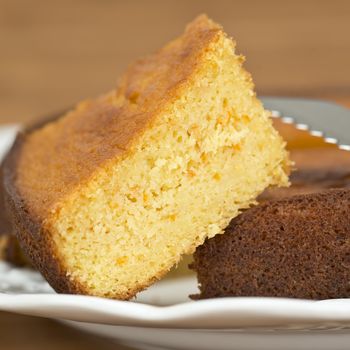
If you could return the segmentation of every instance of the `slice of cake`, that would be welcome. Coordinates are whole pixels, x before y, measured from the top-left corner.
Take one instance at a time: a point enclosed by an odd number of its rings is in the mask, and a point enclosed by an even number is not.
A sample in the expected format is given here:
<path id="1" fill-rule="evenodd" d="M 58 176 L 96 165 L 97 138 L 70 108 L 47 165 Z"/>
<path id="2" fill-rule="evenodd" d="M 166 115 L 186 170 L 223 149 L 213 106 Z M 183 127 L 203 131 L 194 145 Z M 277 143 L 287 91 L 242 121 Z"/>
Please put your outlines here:
<path id="1" fill-rule="evenodd" d="M 335 189 L 322 192 L 296 196 L 281 200 L 268 202 L 246 211 L 232 221 L 223 234 L 208 240 L 196 250 L 192 267 L 197 273 L 201 294 L 196 298 L 206 298 L 236 296 L 290 297 L 308 299 L 350 298 L 350 230 L 350 217 L 348 213 L 350 205 L 350 189 Z"/>
<path id="2" fill-rule="evenodd" d="M 19 136 L 6 161 L 4 173 L 9 205 L 18 237 L 23 248 L 56 291 L 68 293 L 78 293 L 123 299 L 128 299 L 164 275 L 186 253 L 192 253 L 206 238 L 222 232 L 234 216 L 254 202 L 256 197 L 269 185 L 287 185 L 288 160 L 283 141 L 273 128 L 269 115 L 255 96 L 251 77 L 242 67 L 243 58 L 235 53 L 233 41 L 225 35 L 221 27 L 204 16 L 200 16 L 187 27 L 185 33 L 154 54 L 138 61 L 127 69 L 115 90 L 94 100 L 84 102 L 58 120 L 39 129 Z"/>

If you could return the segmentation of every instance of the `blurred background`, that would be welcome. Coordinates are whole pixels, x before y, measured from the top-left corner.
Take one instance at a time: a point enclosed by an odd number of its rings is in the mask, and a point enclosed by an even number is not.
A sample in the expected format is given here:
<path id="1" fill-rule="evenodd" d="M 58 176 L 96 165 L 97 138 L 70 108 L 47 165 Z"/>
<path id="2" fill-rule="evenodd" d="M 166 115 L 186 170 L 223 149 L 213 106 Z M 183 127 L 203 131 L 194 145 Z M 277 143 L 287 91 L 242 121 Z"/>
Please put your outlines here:
<path id="1" fill-rule="evenodd" d="M 113 88 L 120 74 L 130 61 L 155 50 L 182 32 L 186 24 L 199 14 L 204 12 L 223 25 L 225 29 L 238 42 L 238 51 L 247 57 L 246 66 L 253 76 L 259 95 L 301 96 L 328 99 L 350 106 L 350 0 L 239 0 L 197 0 L 74 0 L 47 1 L 41 0 L 0 0 L 0 123 L 27 122 L 63 110 L 80 100 L 100 94 Z M 127 349 L 106 340 L 80 333 L 50 320 L 0 313 L 0 349 L 16 350 L 67 349 Z M 285 134 L 291 135 L 292 131 L 288 129 Z"/>
<path id="2" fill-rule="evenodd" d="M 297 0 L 291 1 L 269 0 L 247 0 L 243 1 L 225 0 L 131 0 L 127 1 L 109 0 L 67 0 L 55 1 L 33 0 L 28 1 L 0 0 L 0 122 L 27 121 L 65 108 L 86 97 L 92 97 L 113 87 L 119 75 L 129 62 L 153 51 L 182 32 L 186 24 L 203 11 L 224 26 L 225 30 L 237 40 L 239 51 L 247 57 L 246 66 L 253 75 L 259 94 L 272 95 L 292 95 L 344 99 L 350 96 L 350 0 Z"/>

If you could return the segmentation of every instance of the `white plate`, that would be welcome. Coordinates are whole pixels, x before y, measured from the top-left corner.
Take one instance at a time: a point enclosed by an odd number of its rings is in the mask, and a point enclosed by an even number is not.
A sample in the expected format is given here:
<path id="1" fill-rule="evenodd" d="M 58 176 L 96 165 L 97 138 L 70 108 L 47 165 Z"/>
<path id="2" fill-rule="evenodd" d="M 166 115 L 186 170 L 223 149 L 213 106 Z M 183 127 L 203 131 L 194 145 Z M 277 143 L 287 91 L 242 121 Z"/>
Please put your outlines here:
<path id="1" fill-rule="evenodd" d="M 57 319 L 79 329 L 108 337 L 141 349 L 193 349 L 210 350 L 237 349 L 244 350 L 251 349 L 268 350 L 279 349 L 349 349 L 350 337 L 350 300 L 342 299 L 319 301 L 311 301 L 292 299 L 264 298 L 227 298 L 206 300 L 191 302 L 187 296 L 197 292 L 195 277 L 185 277 L 161 281 L 139 295 L 136 301 L 128 302 L 111 300 L 85 296 L 56 294 L 41 277 L 39 273 L 31 270 L 16 268 L 0 261 L 0 310 Z M 4 152 L 13 138 L 16 126 L 0 128 L 0 154 Z"/>
<path id="2" fill-rule="evenodd" d="M 0 261 L 0 310 L 57 319 L 75 328 L 111 338 L 141 349 L 199 349 L 203 350 L 240 349 L 310 349 L 314 346 L 318 349 L 348 349 L 350 338 L 350 300 L 344 299 L 321 301 L 311 301 L 292 299 L 264 298 L 227 298 L 206 300 L 191 302 L 187 295 L 197 292 L 196 281 L 193 276 L 165 280 L 158 283 L 139 295 L 136 301 L 128 302 L 84 296 L 55 294 L 38 272 L 27 269 L 16 268 Z"/>

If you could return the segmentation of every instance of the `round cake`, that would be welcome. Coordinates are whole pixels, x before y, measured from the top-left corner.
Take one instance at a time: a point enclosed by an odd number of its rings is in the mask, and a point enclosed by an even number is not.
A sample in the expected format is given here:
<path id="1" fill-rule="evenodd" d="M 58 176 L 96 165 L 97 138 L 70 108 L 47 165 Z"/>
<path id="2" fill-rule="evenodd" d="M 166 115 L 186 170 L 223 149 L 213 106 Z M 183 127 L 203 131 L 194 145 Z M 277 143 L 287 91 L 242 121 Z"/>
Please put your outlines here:
<path id="1" fill-rule="evenodd" d="M 350 189 L 336 189 L 323 192 L 290 197 L 285 199 L 267 202 L 250 209 L 231 221 L 224 234 L 207 240 L 203 245 L 197 248 L 191 268 L 197 271 L 200 293 L 196 298 L 206 298 L 236 296 L 288 297 L 309 299 L 350 298 L 350 218 L 349 214 L 350 204 Z"/>

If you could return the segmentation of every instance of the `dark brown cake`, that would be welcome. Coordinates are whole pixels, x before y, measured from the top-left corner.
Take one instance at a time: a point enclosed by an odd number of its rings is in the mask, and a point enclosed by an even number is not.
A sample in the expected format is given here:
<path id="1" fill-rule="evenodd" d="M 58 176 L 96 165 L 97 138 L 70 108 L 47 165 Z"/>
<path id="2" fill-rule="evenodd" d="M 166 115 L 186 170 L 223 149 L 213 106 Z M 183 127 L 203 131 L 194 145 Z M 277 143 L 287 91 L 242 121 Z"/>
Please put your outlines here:
<path id="1" fill-rule="evenodd" d="M 198 248 L 194 256 L 194 263 L 190 266 L 197 272 L 201 295 L 197 298 L 207 298 L 233 296 L 265 296 L 321 299 L 350 297 L 350 190 L 335 189 L 323 192 L 297 196 L 276 201 L 271 201 L 250 209 L 231 221 L 224 234 L 208 240 Z"/>

